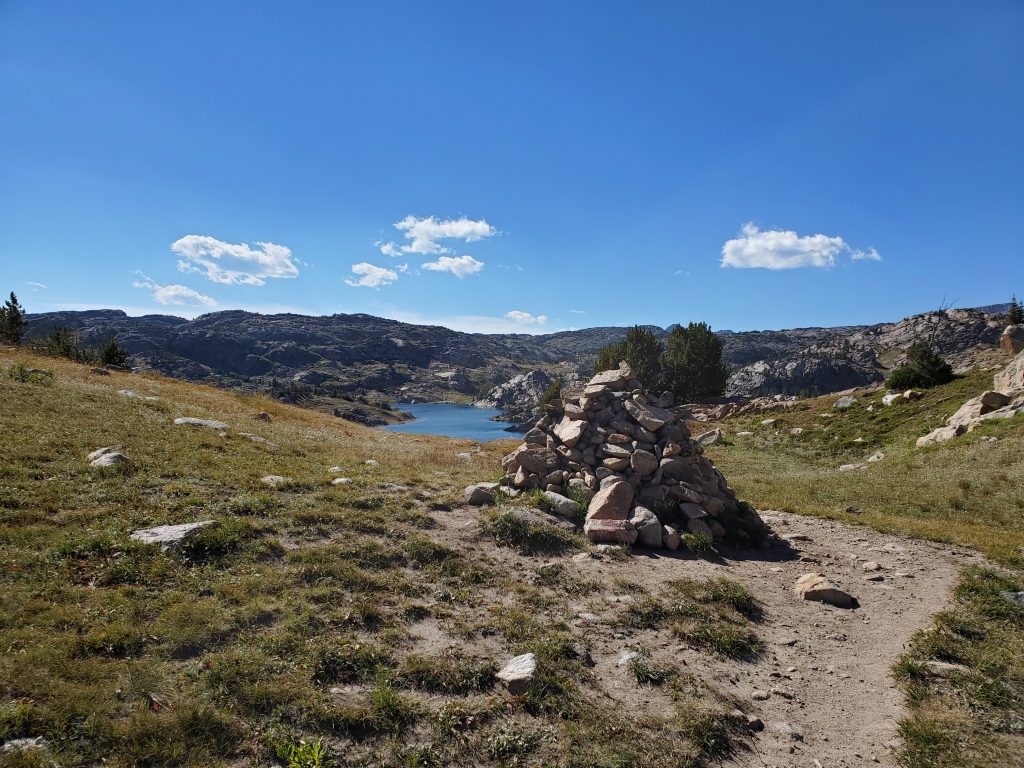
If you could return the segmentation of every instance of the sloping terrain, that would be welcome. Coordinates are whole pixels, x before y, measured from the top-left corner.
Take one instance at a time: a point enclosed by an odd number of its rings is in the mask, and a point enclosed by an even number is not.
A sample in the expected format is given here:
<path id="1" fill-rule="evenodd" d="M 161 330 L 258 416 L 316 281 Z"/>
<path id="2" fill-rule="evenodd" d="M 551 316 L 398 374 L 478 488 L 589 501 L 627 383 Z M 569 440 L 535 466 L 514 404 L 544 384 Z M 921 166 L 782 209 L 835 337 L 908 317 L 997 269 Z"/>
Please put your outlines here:
<path id="1" fill-rule="evenodd" d="M 160 315 L 129 317 L 117 309 L 29 315 L 29 337 L 39 338 L 59 326 L 77 331 L 86 344 L 97 345 L 115 336 L 143 365 L 176 378 L 288 397 L 290 402 L 307 402 L 318 397 L 369 399 L 369 403 L 452 400 L 471 401 L 520 374 L 539 368 L 561 378 L 578 373 L 587 374 L 600 347 L 623 339 L 626 328 L 593 328 L 542 335 L 508 334 L 466 334 L 435 326 L 418 326 L 366 315 L 305 316 L 288 314 L 262 315 L 240 311 L 215 312 L 190 320 Z M 972 309 L 921 314 L 895 323 L 861 326 L 719 333 L 725 363 L 735 369 L 726 394 L 745 397 L 767 394 L 819 394 L 879 382 L 916 338 L 929 338 L 955 365 L 970 364 L 975 351 L 996 346 L 1001 326 L 998 318 Z M 651 328 L 661 336 L 668 330 Z"/>
<path id="2" fill-rule="evenodd" d="M 0 555 L 2 559 L 0 740 L 42 739 L 41 746 L 0 753 L 6 765 L 286 765 L 290 752 L 299 765 L 432 766 L 459 765 L 681 766 L 728 760 L 740 765 L 859 765 L 872 756 L 889 763 L 901 710 L 886 672 L 910 638 L 944 603 L 959 566 L 977 558 L 963 551 L 773 511 L 766 519 L 784 539 L 754 552 L 723 551 L 720 557 L 599 550 L 565 527 L 526 522 L 504 507 L 484 511 L 462 507 L 458 488 L 495 475 L 511 441 L 488 445 L 375 431 L 290 406 L 153 376 L 102 374 L 62 361 L 3 351 L 0 355 Z M 899 508 L 887 508 L 864 473 L 839 473 L 833 463 L 862 448 L 852 435 L 870 421 L 860 409 L 804 445 L 764 434 L 743 452 L 735 441 L 710 452 L 744 498 L 783 510 L 839 517 L 897 531 L 905 526 Z M 908 456 L 895 477 L 924 498 L 963 497 L 975 526 L 924 529 L 920 510 L 905 527 L 955 541 L 970 541 L 1007 563 L 1020 543 L 1019 517 L 992 511 L 1014 501 L 1020 464 L 1019 422 L 986 426 L 955 446 Z M 809 569 L 826 572 L 862 602 L 854 612 L 796 599 L 791 581 Z M 216 522 L 167 552 L 129 539 L 136 528 L 206 521 Z M 896 416 L 869 434 L 882 445 L 898 447 L 948 408 L 934 399 L 902 429 Z M 537 655 L 537 675 L 523 695 L 513 695 L 494 680 L 497 669 L 521 652 Z M 979 474 L 994 460 L 1006 478 L 963 488 L 945 455 L 970 455 Z M 114 445 L 131 463 L 111 468 L 89 467 L 87 453 Z M 220 420 L 227 429 L 174 424 L 178 416 Z M 986 455 L 977 441 L 988 429 L 1004 438 Z M 782 418 L 812 423 L 823 402 Z M 880 562 L 882 581 L 864 581 L 867 559 Z M 947 393 L 950 409 L 980 378 Z M 848 497 L 861 503 L 861 514 L 834 509 Z M 778 478 L 762 479 L 764 462 Z"/>

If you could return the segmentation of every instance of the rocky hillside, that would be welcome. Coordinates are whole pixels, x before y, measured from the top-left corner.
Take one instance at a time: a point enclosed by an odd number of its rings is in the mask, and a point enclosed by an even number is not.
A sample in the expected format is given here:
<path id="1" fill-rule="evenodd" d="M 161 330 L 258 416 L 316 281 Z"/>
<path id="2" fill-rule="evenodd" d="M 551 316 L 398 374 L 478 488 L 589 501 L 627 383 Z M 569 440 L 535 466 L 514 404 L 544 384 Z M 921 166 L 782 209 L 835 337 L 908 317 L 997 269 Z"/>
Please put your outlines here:
<path id="1" fill-rule="evenodd" d="M 174 377 L 228 387 L 287 394 L 294 401 L 323 397 L 389 401 L 478 399 L 518 375 L 539 369 L 560 376 L 575 373 L 588 374 L 598 348 L 624 338 L 625 328 L 601 327 L 534 336 L 522 334 L 467 334 L 436 326 L 419 326 L 361 314 L 314 317 L 290 314 L 263 315 L 241 311 L 216 312 L 191 320 L 165 315 L 130 317 L 118 309 L 29 315 L 29 338 L 43 336 L 59 325 L 77 331 L 85 344 L 98 344 L 114 336 L 146 367 Z M 975 350 L 996 345 L 1001 327 L 997 316 L 974 310 L 950 310 L 879 325 L 740 332 L 720 331 L 724 362 L 737 368 L 727 389 L 730 395 L 825 393 L 881 380 L 917 336 L 928 335 L 957 366 L 969 362 Z"/>

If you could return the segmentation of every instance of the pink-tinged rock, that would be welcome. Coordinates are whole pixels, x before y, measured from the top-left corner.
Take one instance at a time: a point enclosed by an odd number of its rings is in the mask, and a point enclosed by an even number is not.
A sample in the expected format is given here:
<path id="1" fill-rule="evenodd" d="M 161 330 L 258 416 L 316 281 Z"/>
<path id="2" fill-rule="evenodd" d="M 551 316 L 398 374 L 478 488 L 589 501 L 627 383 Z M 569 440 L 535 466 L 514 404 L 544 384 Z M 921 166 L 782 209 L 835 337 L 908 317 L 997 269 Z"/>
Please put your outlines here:
<path id="1" fill-rule="evenodd" d="M 634 544 L 638 535 L 636 528 L 631 521 L 623 519 L 590 519 L 584 525 L 584 532 L 590 541 L 594 543 L 607 543 Z"/>
<path id="2" fill-rule="evenodd" d="M 587 520 L 621 520 L 625 521 L 628 517 L 634 494 L 634 489 L 627 482 L 617 479 L 609 479 L 593 497 L 588 507 Z"/>

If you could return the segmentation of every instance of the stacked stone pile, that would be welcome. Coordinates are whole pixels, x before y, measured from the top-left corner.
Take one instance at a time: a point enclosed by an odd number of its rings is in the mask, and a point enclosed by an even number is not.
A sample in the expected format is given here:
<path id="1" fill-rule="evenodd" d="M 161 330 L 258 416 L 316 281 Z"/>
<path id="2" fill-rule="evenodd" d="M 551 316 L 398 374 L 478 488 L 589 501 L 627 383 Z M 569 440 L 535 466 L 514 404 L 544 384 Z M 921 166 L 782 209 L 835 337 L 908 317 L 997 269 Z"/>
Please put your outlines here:
<path id="1" fill-rule="evenodd" d="M 625 362 L 617 369 L 597 373 L 581 391 L 565 392 L 525 436 L 525 442 L 502 461 L 506 473 L 500 482 L 501 489 L 513 497 L 527 490 L 541 489 L 549 499 L 578 490 L 592 495 L 586 512 L 585 533 L 594 542 L 636 543 L 649 547 L 679 547 L 681 532 L 701 533 L 719 540 L 730 534 L 729 527 L 749 512 L 741 510 L 724 477 L 703 454 L 703 447 L 692 439 L 685 422 L 688 410 L 673 407 L 671 392 L 658 396 L 646 392 Z"/>

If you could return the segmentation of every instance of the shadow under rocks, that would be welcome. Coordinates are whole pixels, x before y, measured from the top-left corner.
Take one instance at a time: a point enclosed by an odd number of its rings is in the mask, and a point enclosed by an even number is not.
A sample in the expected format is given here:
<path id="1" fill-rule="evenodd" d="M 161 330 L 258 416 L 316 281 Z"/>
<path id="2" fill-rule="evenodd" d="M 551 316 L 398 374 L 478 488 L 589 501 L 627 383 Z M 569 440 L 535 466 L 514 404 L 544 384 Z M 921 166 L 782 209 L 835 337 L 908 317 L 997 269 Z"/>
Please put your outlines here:
<path id="1" fill-rule="evenodd" d="M 683 548 L 676 550 L 639 548 L 634 545 L 632 549 L 634 557 L 663 558 L 681 560 L 702 560 L 721 565 L 728 565 L 730 561 L 748 561 L 768 563 L 790 562 L 801 557 L 800 551 L 787 541 L 773 536 L 767 540 L 763 546 L 755 548 L 740 547 L 728 544 L 722 544 L 707 552 L 697 555 Z"/>

